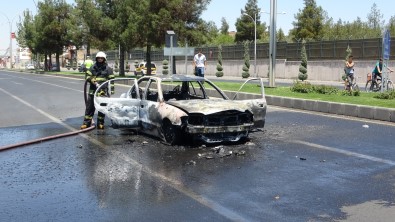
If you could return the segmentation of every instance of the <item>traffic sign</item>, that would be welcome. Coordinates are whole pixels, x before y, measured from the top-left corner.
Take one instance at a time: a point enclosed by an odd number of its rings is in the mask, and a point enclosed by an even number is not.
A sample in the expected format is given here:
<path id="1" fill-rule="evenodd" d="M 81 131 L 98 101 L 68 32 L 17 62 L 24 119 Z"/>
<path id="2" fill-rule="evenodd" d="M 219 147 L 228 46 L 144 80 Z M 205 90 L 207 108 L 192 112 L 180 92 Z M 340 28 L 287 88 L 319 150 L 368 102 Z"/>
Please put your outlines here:
<path id="1" fill-rule="evenodd" d="M 179 47 L 175 47 L 171 48 L 165 47 L 164 50 L 164 56 L 193 56 L 194 54 L 195 48 L 189 48 Z"/>
<path id="2" fill-rule="evenodd" d="M 386 30 L 385 34 L 384 32 L 383 43 L 383 59 L 385 60 L 389 60 L 390 54 L 390 34 L 389 30 Z"/>

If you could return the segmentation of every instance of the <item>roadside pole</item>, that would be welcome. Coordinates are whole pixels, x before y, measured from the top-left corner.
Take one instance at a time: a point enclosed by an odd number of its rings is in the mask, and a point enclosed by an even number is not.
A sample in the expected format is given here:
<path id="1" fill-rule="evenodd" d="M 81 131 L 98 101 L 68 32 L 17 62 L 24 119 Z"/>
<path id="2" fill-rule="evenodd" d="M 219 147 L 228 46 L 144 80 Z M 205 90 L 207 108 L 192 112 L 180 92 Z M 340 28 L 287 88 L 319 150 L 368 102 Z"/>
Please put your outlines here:
<path id="1" fill-rule="evenodd" d="M 383 57 L 382 55 L 383 60 L 382 77 L 382 83 L 381 92 L 383 92 L 387 90 L 386 81 L 384 80 L 388 80 L 389 76 L 388 69 L 387 70 L 388 65 L 388 61 L 390 56 L 390 33 L 388 29 L 384 31 L 383 38 L 383 46 L 382 44 L 383 52 Z"/>

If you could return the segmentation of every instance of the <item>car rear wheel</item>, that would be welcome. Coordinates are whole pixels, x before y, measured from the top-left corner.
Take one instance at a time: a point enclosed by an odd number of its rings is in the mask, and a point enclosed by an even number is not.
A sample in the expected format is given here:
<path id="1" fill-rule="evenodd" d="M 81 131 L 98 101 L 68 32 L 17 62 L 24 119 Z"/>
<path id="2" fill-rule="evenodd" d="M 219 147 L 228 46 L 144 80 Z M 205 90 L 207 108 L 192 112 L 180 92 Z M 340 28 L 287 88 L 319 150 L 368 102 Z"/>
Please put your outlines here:
<path id="1" fill-rule="evenodd" d="M 171 145 L 174 145 L 178 143 L 180 138 L 180 134 L 181 134 L 180 130 L 175 126 L 167 119 L 165 119 L 162 124 L 162 131 L 165 141 Z"/>

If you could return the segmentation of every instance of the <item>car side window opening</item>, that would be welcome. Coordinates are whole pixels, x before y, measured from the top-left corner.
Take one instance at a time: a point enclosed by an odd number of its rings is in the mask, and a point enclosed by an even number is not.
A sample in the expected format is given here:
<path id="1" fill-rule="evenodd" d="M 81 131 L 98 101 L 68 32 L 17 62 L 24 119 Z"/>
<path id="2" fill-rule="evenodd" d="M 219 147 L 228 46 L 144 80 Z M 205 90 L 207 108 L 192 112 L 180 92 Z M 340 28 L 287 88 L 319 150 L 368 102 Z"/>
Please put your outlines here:
<path id="1" fill-rule="evenodd" d="M 140 96 L 141 98 L 139 99 L 146 99 L 146 88 L 148 84 L 150 79 L 148 78 L 144 78 L 146 79 L 143 79 L 138 82 L 138 87 L 140 92 Z"/>
<path id="2" fill-rule="evenodd" d="M 154 101 L 156 102 L 158 99 L 158 92 L 157 85 L 158 87 L 156 80 L 152 79 L 151 80 L 147 88 L 146 97 L 147 100 Z"/>

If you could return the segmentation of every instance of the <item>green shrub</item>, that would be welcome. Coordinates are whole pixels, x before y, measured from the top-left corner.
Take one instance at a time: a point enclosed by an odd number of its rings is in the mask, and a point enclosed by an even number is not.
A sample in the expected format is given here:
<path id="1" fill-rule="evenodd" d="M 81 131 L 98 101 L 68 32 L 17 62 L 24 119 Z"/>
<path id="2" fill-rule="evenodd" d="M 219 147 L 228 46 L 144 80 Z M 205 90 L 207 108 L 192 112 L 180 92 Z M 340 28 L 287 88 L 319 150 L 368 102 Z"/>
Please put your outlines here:
<path id="1" fill-rule="evenodd" d="M 167 61 L 166 59 L 162 61 L 162 74 L 167 75 L 169 72 L 168 67 L 169 69 L 168 63 L 169 65 L 168 59 Z"/>
<path id="2" fill-rule="evenodd" d="M 306 93 L 310 93 L 314 91 L 314 87 L 309 82 L 305 82 L 295 81 L 293 85 L 292 85 L 290 89 L 291 89 L 292 92 Z"/>
<path id="3" fill-rule="evenodd" d="M 248 78 L 250 76 L 249 72 L 250 64 L 249 47 L 249 41 L 245 41 L 244 44 L 244 64 L 242 70 L 243 70 L 242 74 L 242 78 Z"/>
<path id="4" fill-rule="evenodd" d="M 339 89 L 333 86 L 321 85 L 317 85 L 319 86 L 314 86 L 314 91 L 320 94 L 337 94 L 339 90 Z"/>
<path id="5" fill-rule="evenodd" d="M 301 63 L 299 67 L 299 70 L 298 79 L 302 81 L 306 80 L 308 78 L 307 69 L 307 59 L 306 46 L 305 48 L 306 41 L 304 40 L 302 41 L 301 56 Z"/>
<path id="6" fill-rule="evenodd" d="M 342 90 L 341 95 L 344 96 L 360 96 L 361 92 L 360 94 L 360 90 L 350 91 L 346 90 Z"/>
<path id="7" fill-rule="evenodd" d="M 374 98 L 381 99 L 395 99 L 395 91 L 387 91 L 389 92 L 380 93 L 374 96 Z"/>
<path id="8" fill-rule="evenodd" d="M 218 57 L 216 69 L 217 69 L 216 76 L 218 77 L 222 77 L 224 74 L 222 64 L 222 47 L 220 44 L 218 47 Z"/>

